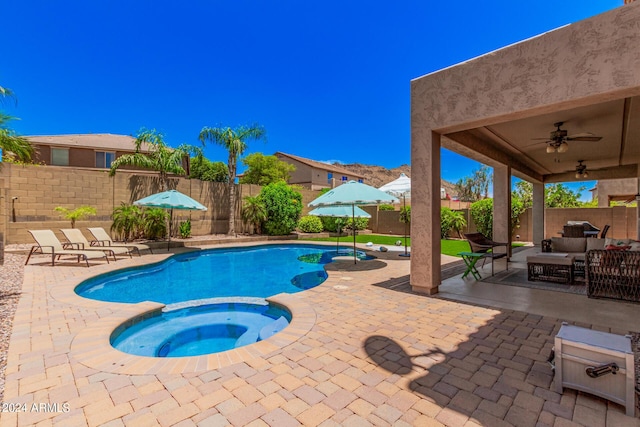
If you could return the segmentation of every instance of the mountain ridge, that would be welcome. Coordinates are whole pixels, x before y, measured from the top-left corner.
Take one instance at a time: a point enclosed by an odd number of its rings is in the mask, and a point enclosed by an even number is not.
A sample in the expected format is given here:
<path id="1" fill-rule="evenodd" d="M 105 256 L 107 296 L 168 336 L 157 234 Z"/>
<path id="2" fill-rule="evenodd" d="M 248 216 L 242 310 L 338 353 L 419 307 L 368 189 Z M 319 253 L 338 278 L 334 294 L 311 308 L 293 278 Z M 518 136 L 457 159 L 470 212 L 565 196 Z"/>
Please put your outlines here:
<path id="1" fill-rule="evenodd" d="M 362 175 L 365 183 L 377 188 L 396 179 L 403 173 L 409 177 L 411 176 L 411 166 L 406 164 L 390 169 L 381 166 L 373 165 L 368 165 L 357 163 L 348 164 L 336 163 L 336 165 L 355 173 Z M 441 185 L 449 195 L 454 195 L 456 193 L 454 184 L 445 180 L 441 180 Z"/>

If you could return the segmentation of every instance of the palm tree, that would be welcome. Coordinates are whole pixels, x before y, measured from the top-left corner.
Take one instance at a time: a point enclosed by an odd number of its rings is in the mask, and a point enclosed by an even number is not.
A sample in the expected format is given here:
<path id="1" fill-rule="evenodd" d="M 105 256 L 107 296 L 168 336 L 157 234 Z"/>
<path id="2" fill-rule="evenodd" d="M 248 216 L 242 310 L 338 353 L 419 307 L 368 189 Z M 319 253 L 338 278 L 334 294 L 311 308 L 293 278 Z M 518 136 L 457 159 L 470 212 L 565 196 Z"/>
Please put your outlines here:
<path id="1" fill-rule="evenodd" d="M 462 238 L 461 230 L 466 227 L 467 224 L 465 216 L 463 211 L 452 211 L 450 218 L 451 224 L 451 228 L 457 232 L 460 238 Z"/>
<path id="2" fill-rule="evenodd" d="M 109 176 L 114 176 L 117 169 L 123 166 L 130 166 L 158 171 L 160 175 L 161 192 L 168 190 L 168 174 L 184 175 L 186 173 L 182 165 L 183 158 L 188 155 L 193 148 L 184 144 L 175 149 L 169 147 L 164 140 L 164 136 L 159 132 L 154 129 L 150 130 L 143 129 L 138 133 L 135 143 L 136 152 L 131 154 L 124 154 L 113 161 L 109 172 Z M 148 144 L 150 152 L 145 154 L 140 151 L 143 143 Z"/>
<path id="3" fill-rule="evenodd" d="M 249 126 L 241 126 L 236 128 L 224 127 L 215 127 L 217 128 L 204 127 L 199 134 L 199 139 L 203 144 L 207 141 L 223 146 L 228 152 L 228 163 L 229 179 L 228 183 L 229 205 L 229 235 L 235 235 L 235 181 L 237 169 L 237 161 L 240 155 L 242 155 L 246 149 L 248 140 L 255 140 L 266 139 L 266 131 L 262 126 L 256 124 Z"/>
<path id="4" fill-rule="evenodd" d="M 16 134 L 13 130 L 8 127 L 7 123 L 16 118 L 0 112 L 0 148 L 2 151 L 3 157 L 12 155 L 19 161 L 27 162 L 31 160 L 34 152 L 33 148 L 27 139 Z M 12 97 L 17 104 L 17 99 L 12 91 L 8 88 L 0 86 L 0 102 Z"/>
<path id="5" fill-rule="evenodd" d="M 6 125 L 9 121 L 15 118 L 0 112 L 0 148 L 2 151 L 3 158 L 9 156 L 13 156 L 18 160 L 24 162 L 30 162 L 35 151 L 27 139 L 17 134 Z"/>
<path id="6" fill-rule="evenodd" d="M 242 211 L 242 218 L 252 226 L 254 231 L 261 235 L 261 225 L 267 218 L 267 212 L 264 204 L 259 196 L 245 196 Z"/>

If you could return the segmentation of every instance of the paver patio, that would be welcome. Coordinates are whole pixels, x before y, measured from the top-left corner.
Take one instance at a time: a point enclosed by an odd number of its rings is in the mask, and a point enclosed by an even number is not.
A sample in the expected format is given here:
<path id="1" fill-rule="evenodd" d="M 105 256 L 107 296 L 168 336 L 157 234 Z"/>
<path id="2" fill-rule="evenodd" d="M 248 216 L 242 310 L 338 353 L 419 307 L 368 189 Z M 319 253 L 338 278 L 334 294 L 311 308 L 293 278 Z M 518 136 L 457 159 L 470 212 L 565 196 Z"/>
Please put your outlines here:
<path id="1" fill-rule="evenodd" d="M 318 287 L 290 296 L 286 303 L 304 314 L 306 324 L 252 346 L 215 368 L 200 362 L 205 359 L 160 360 L 103 352 L 98 345 L 111 330 L 102 331 L 96 325 L 108 324 L 121 314 L 125 305 L 86 300 L 73 294 L 73 287 L 85 278 L 115 269 L 161 260 L 168 254 L 154 254 L 89 268 L 63 263 L 51 268 L 43 257 L 26 267 L 23 293 L 16 313 L 6 369 L 5 410 L 0 416 L 0 425 L 123 426 L 189 426 L 248 425 L 257 426 L 332 425 L 355 426 L 375 425 L 520 426 L 640 426 L 640 419 L 625 416 L 623 407 L 592 396 L 566 389 L 562 395 L 552 391 L 553 374 L 546 361 L 562 319 L 506 309 L 497 309 L 414 294 L 406 291 L 410 260 L 392 253 L 378 254 L 379 259 L 366 263 L 339 262 L 328 267 L 329 279 Z M 597 324 L 593 327 L 617 333 L 629 332 Z M 20 412 L 6 412 L 10 409 L 26 409 Z M 91 345 L 82 340 L 95 338 Z"/>

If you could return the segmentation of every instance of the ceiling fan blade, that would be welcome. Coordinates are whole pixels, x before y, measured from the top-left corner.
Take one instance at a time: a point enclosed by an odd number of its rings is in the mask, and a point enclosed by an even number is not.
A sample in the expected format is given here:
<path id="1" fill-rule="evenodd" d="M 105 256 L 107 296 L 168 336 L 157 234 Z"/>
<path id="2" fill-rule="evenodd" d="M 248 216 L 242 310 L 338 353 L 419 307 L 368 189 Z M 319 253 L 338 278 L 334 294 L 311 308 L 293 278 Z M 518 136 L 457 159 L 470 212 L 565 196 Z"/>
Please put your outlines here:
<path id="1" fill-rule="evenodd" d="M 590 132 L 583 132 L 575 134 L 569 135 L 568 134 L 568 138 L 585 137 L 587 137 L 596 136 L 596 135 Z"/>
<path id="2" fill-rule="evenodd" d="M 596 142 L 601 140 L 602 138 L 603 137 L 591 136 L 580 136 L 576 137 L 567 137 L 566 139 L 570 141 L 591 141 Z"/>

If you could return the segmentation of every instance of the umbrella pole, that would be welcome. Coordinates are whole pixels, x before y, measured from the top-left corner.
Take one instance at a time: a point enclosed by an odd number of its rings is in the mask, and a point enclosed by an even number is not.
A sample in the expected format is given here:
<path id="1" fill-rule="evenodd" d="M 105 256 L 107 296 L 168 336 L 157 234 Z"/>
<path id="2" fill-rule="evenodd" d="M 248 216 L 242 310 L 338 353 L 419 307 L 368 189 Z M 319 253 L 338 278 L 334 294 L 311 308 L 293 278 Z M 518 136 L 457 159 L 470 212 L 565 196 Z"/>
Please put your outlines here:
<path id="1" fill-rule="evenodd" d="M 356 245 L 356 233 L 355 212 L 355 204 L 352 204 L 352 215 L 353 235 L 353 242 L 354 260 L 354 264 L 358 263 L 357 262 Z"/>
<path id="2" fill-rule="evenodd" d="M 404 254 L 400 254 L 400 256 L 409 257 L 410 255 L 407 251 L 407 222 L 405 217 L 404 228 Z M 406 193 L 403 193 L 403 209 L 406 217 Z"/>
<path id="3" fill-rule="evenodd" d="M 170 209 L 169 229 L 168 243 L 167 247 L 167 251 L 171 250 L 170 249 L 170 244 L 172 228 L 172 220 L 173 208 Z"/>

